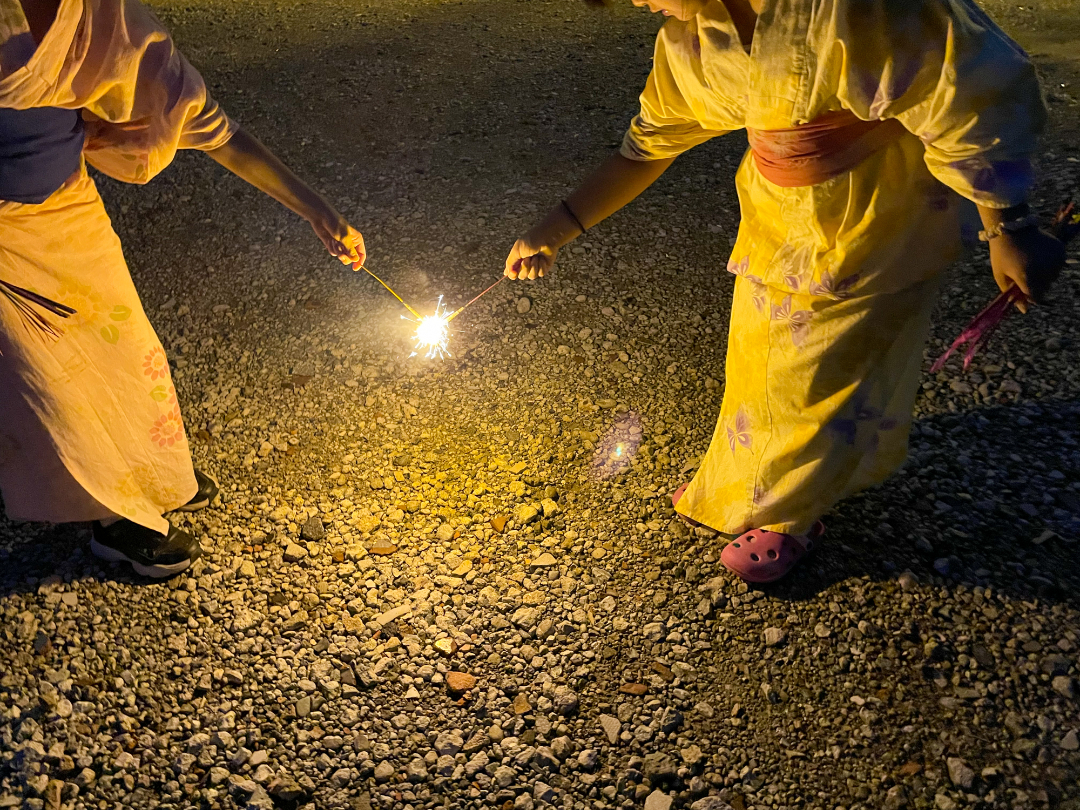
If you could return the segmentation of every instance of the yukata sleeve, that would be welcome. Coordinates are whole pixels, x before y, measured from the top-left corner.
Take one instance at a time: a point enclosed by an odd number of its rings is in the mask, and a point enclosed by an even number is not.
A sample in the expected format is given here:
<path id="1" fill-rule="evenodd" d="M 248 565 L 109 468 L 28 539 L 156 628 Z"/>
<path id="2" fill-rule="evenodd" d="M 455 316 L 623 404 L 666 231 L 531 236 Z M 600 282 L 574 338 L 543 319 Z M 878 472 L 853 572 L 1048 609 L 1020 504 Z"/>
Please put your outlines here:
<path id="1" fill-rule="evenodd" d="M 225 144 L 238 128 L 211 96 L 201 75 L 180 53 L 168 32 L 150 11 L 137 0 L 87 0 L 89 47 L 79 78 L 89 80 L 84 111 L 87 127 L 86 158 L 93 166 L 116 179 L 136 183 L 146 183 L 170 163 L 178 149 L 213 150 Z"/>
<path id="2" fill-rule="evenodd" d="M 622 142 L 620 153 L 631 160 L 646 161 L 673 158 L 710 139 L 728 132 L 708 129 L 702 126 L 685 97 L 675 76 L 670 59 L 669 46 L 662 31 L 657 39 L 653 67 L 640 98 L 640 111 L 632 120 Z"/>
<path id="3" fill-rule="evenodd" d="M 895 118 L 925 143 L 925 163 L 936 178 L 972 202 L 991 208 L 1006 208 L 1025 202 L 1035 179 L 1031 160 L 1048 116 L 1034 67 L 1026 54 L 971 0 L 923 0 L 904 2 L 885 0 L 839 0 L 832 54 L 841 54 L 839 96 L 842 103 L 863 119 Z"/>

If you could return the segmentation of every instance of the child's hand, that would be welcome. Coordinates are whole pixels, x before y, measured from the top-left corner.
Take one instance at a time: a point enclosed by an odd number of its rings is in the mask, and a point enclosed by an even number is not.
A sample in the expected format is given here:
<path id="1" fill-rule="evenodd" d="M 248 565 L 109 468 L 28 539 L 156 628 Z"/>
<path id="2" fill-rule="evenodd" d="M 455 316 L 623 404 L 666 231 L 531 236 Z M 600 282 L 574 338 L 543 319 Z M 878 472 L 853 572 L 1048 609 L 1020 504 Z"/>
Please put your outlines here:
<path id="1" fill-rule="evenodd" d="M 505 262 L 504 275 L 512 279 L 532 279 L 541 278 L 552 269 L 558 254 L 558 248 L 535 241 L 528 235 L 521 239 L 517 240 Z"/>
<path id="2" fill-rule="evenodd" d="M 328 207 L 327 211 L 309 220 L 314 231 L 330 253 L 355 271 L 360 269 L 366 260 L 366 248 L 362 234 L 351 226 L 338 212 Z"/>
<path id="3" fill-rule="evenodd" d="M 990 256 L 995 279 L 1000 289 L 1004 291 L 1014 284 L 1029 298 L 1038 303 L 1043 303 L 1050 287 L 1064 266 L 1066 255 L 1064 245 L 1056 238 L 1042 230 L 1031 228 L 1014 233 L 1006 233 L 990 241 Z M 1026 305 L 1022 302 L 1017 305 L 1022 312 L 1026 312 Z"/>

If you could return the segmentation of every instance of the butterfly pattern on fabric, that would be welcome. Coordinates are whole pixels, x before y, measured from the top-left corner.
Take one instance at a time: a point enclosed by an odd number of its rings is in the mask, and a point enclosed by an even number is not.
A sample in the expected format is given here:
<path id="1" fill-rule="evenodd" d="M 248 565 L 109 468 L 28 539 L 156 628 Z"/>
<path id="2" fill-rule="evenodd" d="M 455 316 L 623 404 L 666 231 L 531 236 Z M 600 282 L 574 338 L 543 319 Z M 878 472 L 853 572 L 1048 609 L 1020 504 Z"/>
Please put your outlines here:
<path id="1" fill-rule="evenodd" d="M 780 305 L 773 304 L 771 310 L 771 319 L 785 324 L 790 331 L 793 344 L 797 347 L 802 346 L 810 330 L 810 324 L 813 313 L 807 310 L 793 310 L 792 295 L 787 295 Z"/>
<path id="2" fill-rule="evenodd" d="M 820 281 L 811 280 L 808 291 L 812 295 L 831 298 L 837 300 L 845 300 L 851 297 L 851 289 L 860 279 L 860 274 L 856 273 L 838 280 L 833 277 L 832 273 L 827 270 L 822 272 Z"/>
<path id="3" fill-rule="evenodd" d="M 857 392 L 851 402 L 851 416 L 838 416 L 828 423 L 828 429 L 840 435 L 849 446 L 853 446 L 856 442 L 859 426 L 876 422 L 876 430 L 870 441 L 870 449 L 876 448 L 878 441 L 878 432 L 895 429 L 899 423 L 896 419 L 884 416 L 882 411 L 870 405 L 864 392 Z"/>
<path id="4" fill-rule="evenodd" d="M 750 421 L 743 410 L 740 406 L 736 413 L 733 423 L 726 426 L 726 432 L 729 445 L 733 454 L 735 453 L 738 446 L 741 446 L 748 450 L 752 449 L 752 438 Z"/>
<path id="5" fill-rule="evenodd" d="M 811 267 L 812 263 L 812 251 L 806 247 L 795 249 L 789 244 L 783 244 L 776 254 L 772 262 L 779 268 L 784 284 L 791 291 L 796 293 L 801 292 L 808 282 L 812 283 Z"/>
<path id="6" fill-rule="evenodd" d="M 727 271 L 744 279 L 751 285 L 751 295 L 754 305 L 759 312 L 764 311 L 767 290 L 761 278 L 748 272 L 749 268 L 749 255 L 737 262 L 732 258 L 728 260 Z"/>

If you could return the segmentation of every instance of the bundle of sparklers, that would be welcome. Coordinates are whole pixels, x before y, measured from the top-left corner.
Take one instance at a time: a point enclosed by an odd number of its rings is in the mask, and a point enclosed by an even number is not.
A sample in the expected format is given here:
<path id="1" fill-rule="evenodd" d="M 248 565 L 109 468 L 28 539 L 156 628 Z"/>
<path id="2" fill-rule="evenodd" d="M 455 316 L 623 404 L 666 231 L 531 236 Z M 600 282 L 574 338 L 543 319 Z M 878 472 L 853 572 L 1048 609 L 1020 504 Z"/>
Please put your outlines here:
<path id="1" fill-rule="evenodd" d="M 975 356 L 986 344 L 993 333 L 1008 316 L 1016 305 L 1028 303 L 1027 296 L 1015 285 L 1000 294 L 983 310 L 976 316 L 945 352 L 931 367 L 932 372 L 940 371 L 952 354 L 967 343 L 962 367 L 966 370 Z M 1050 233 L 1066 245 L 1080 233 L 1080 211 L 1076 211 L 1076 203 L 1070 202 L 1059 210 L 1049 229 Z"/>

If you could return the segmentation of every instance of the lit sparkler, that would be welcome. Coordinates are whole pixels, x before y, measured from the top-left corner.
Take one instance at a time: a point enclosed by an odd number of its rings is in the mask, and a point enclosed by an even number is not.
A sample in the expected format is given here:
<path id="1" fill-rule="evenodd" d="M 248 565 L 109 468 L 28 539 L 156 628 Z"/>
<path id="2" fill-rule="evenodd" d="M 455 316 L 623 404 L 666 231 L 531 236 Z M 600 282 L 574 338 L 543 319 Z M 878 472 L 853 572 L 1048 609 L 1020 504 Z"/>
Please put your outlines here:
<path id="1" fill-rule="evenodd" d="M 447 313 L 443 306 L 443 297 L 439 296 L 434 314 L 413 319 L 403 315 L 402 319 L 409 320 L 418 324 L 415 335 L 415 351 L 409 356 L 416 356 L 422 352 L 427 360 L 451 356 L 447 348 L 450 335 L 449 322 L 459 311 L 452 313 Z"/>
<path id="2" fill-rule="evenodd" d="M 439 296 L 434 315 L 422 316 L 388 285 L 365 266 L 360 266 L 362 270 L 372 277 L 397 299 L 408 311 L 414 317 L 410 318 L 403 315 L 402 319 L 417 323 L 415 337 L 415 351 L 409 356 L 417 356 L 422 352 L 427 360 L 452 356 L 447 348 L 450 336 L 449 323 L 465 309 L 494 288 L 507 277 L 502 277 L 468 302 L 452 312 L 448 312 L 443 306 L 443 296 Z"/>

